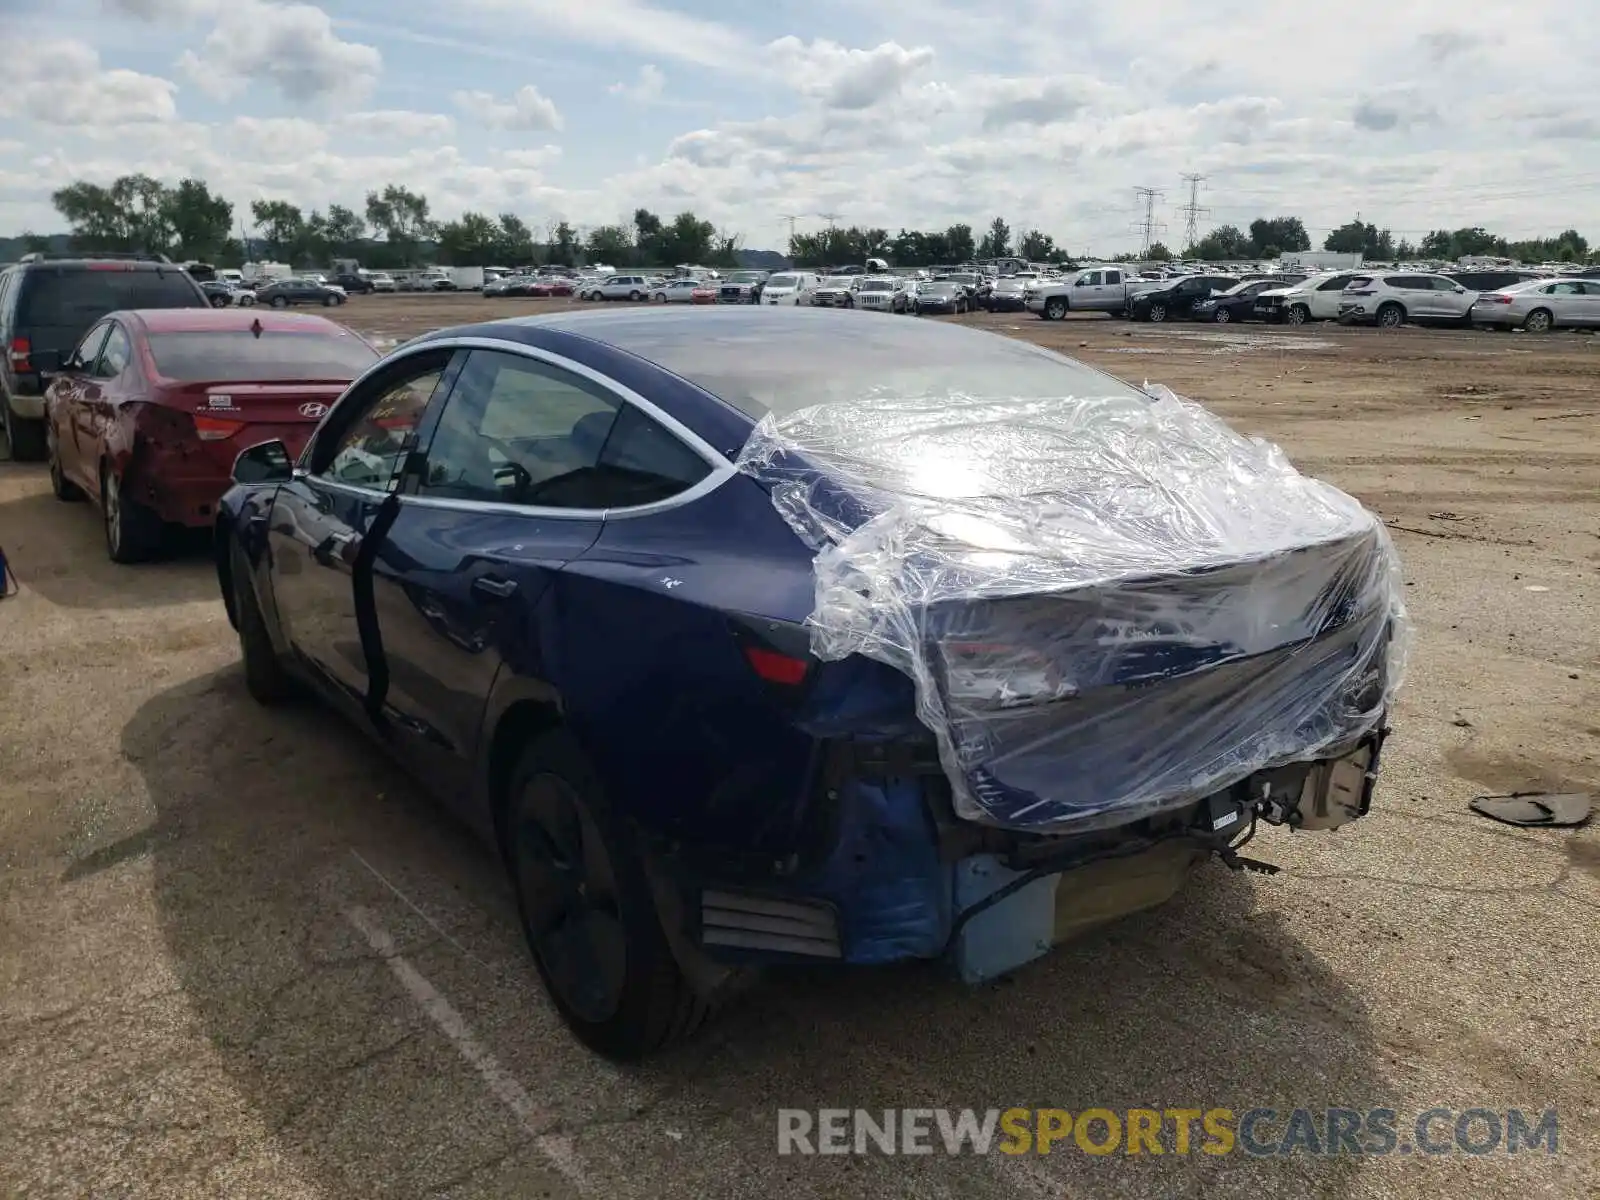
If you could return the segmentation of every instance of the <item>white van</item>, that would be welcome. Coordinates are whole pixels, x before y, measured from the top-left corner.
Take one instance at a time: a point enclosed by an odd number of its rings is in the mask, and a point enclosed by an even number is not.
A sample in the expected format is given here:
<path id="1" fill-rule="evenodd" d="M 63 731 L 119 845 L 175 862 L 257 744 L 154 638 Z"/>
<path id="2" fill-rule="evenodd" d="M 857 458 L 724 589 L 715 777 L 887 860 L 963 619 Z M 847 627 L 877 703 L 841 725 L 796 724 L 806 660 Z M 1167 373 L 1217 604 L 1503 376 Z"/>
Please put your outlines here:
<path id="1" fill-rule="evenodd" d="M 778 272 L 769 277 L 762 290 L 760 302 L 764 305 L 796 305 L 809 303 L 810 294 L 817 286 L 820 281 L 818 274 L 807 272 Z"/>

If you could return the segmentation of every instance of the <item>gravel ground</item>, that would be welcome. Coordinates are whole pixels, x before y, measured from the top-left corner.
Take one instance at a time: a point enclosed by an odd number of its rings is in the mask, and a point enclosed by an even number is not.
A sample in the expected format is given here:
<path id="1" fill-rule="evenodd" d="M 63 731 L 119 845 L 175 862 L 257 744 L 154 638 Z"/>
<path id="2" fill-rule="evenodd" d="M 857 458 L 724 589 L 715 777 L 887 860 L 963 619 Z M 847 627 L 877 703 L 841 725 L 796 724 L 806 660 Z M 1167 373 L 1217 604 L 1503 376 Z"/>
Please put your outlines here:
<path id="1" fill-rule="evenodd" d="M 132 569 L 107 562 L 92 509 L 55 503 L 41 467 L 0 464 L 0 536 L 22 588 L 0 606 L 0 1134 L 0 1194 L 22 1196 L 439 1197 L 1048 1196 L 1575 1196 L 1600 1190 L 1595 1098 L 1600 1095 L 1600 829 L 1522 832 L 1469 815 L 1465 802 L 1484 791 L 1600 788 L 1600 341 L 1586 336 L 1168 327 L 978 315 L 963 320 L 1054 345 L 1127 378 L 1163 382 L 1284 446 L 1297 464 L 1350 490 L 1387 519 L 1404 557 L 1417 640 L 1373 814 L 1333 835 L 1264 834 L 1251 852 L 1284 868 L 1270 879 L 1208 867 L 1165 909 L 1124 920 L 996 984 L 969 991 L 929 970 L 797 975 L 758 988 L 693 1044 L 635 1071 L 597 1062 L 566 1036 L 538 988 L 496 863 L 356 734 L 312 706 L 267 714 L 248 701 L 209 564 L 195 553 Z M 1558 1152 L 1428 1157 L 1086 1156 L 1068 1144 L 1046 1157 L 778 1157 L 777 1107 L 1061 1107 L 1393 1108 L 1402 1124 L 1428 1107 L 1559 1109 Z M 550 302 L 361 296 L 339 315 L 380 340 Z"/>

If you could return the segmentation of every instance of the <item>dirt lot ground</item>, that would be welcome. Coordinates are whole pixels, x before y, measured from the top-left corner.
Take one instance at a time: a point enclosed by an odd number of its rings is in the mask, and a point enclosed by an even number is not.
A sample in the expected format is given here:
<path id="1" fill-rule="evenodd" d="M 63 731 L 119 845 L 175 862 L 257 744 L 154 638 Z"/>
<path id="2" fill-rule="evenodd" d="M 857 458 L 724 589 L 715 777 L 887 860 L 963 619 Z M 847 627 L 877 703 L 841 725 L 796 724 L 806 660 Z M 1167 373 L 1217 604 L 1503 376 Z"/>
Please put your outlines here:
<path id="1" fill-rule="evenodd" d="M 971 323 L 1039 340 L 1132 379 L 1163 382 L 1284 446 L 1299 466 L 1342 485 L 1385 516 L 1404 557 L 1417 640 L 1373 815 L 1333 835 L 1265 834 L 1253 851 L 1284 869 L 1272 879 L 1209 868 L 1166 909 L 1126 920 L 995 985 L 970 991 L 927 970 L 804 975 L 759 989 L 691 1046 L 635 1071 L 598 1063 L 565 1035 L 539 990 L 496 864 L 355 734 L 313 707 L 267 714 L 249 702 L 208 563 L 196 556 L 130 569 L 106 561 L 93 511 L 53 501 L 42 468 L 0 464 L 0 537 L 22 586 L 0 612 L 0 1195 L 42 1196 L 352 1197 L 1133 1196 L 1574 1196 L 1599 1190 L 1600 829 L 1518 832 L 1467 813 L 1475 793 L 1600 786 L 1600 339 L 1417 331 L 1268 331 L 976 316 Z M 1558 1153 L 1380 1157 L 1087 1156 L 1068 1146 L 1044 1158 L 778 1158 L 775 1108 L 913 1106 L 1387 1107 L 1408 1118 L 1430 1107 L 1559 1109 Z M 547 303 L 359 297 L 339 315 L 380 339 Z"/>

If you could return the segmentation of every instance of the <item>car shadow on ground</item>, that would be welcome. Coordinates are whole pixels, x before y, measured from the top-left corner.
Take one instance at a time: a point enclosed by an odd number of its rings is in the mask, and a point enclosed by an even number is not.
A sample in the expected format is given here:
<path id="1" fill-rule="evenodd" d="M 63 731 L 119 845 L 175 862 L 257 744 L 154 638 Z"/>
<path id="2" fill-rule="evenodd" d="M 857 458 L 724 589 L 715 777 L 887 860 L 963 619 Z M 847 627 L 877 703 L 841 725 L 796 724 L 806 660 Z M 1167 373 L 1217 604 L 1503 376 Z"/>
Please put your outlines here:
<path id="1" fill-rule="evenodd" d="M 1385 1078 L 1363 1003 L 1257 901 L 1256 890 L 1276 887 L 1209 865 L 1172 904 L 1104 929 L 997 983 L 969 990 L 928 967 L 882 971 L 801 971 L 755 986 L 690 1044 L 628 1070 L 592 1058 L 558 1024 L 527 961 L 509 892 L 494 856 L 408 782 L 361 733 L 310 701 L 267 712 L 250 702 L 233 667 L 154 695 L 122 730 L 122 752 L 140 771 L 159 816 L 128 854 L 150 854 L 161 931 L 190 1006 L 232 1082 L 297 1171 L 312 1171 L 329 1195 L 569 1194 L 534 1134 L 554 1130 L 573 1150 L 588 1193 L 611 1196 L 903 1194 L 916 1178 L 934 1195 L 1098 1194 L 1346 1195 L 1359 1168 L 1353 1158 L 1083 1154 L 1068 1141 L 1048 1157 L 781 1158 L 775 1153 L 776 1109 L 927 1107 L 1228 1109 L 1383 1105 Z M 436 1025 L 439 1013 L 361 931 L 376 922 L 534 1101 L 517 1119 Z M 123 856 L 110 848 L 78 871 L 100 869 Z"/>
<path id="2" fill-rule="evenodd" d="M 209 539 L 205 530 L 170 530 L 159 556 L 146 563 L 119 565 L 108 559 L 99 509 L 89 502 L 62 503 L 49 492 L 46 473 L 39 467 L 37 474 L 43 489 L 0 502 L 0 544 L 18 581 L 53 603 L 64 607 L 128 609 L 220 598 L 216 575 L 209 558 Z M 31 469 L 5 466 L 6 479 Z"/>

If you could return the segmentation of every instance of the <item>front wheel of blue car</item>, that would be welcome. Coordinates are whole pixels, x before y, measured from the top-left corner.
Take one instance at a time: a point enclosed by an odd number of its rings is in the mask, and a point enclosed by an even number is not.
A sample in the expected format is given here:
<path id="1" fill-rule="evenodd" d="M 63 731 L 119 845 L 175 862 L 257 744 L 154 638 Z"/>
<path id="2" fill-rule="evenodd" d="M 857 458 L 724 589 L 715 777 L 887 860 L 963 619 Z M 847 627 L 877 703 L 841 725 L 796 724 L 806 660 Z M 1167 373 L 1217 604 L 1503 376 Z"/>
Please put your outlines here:
<path id="1" fill-rule="evenodd" d="M 644 868 L 627 829 L 610 813 L 597 779 L 574 740 L 557 729 L 538 738 L 525 752 L 512 777 L 503 830 L 523 927 L 542 980 L 566 1023 L 584 1044 L 609 1058 L 634 1061 L 692 1033 L 702 1023 L 710 1008 L 685 979 L 662 930 Z"/>

